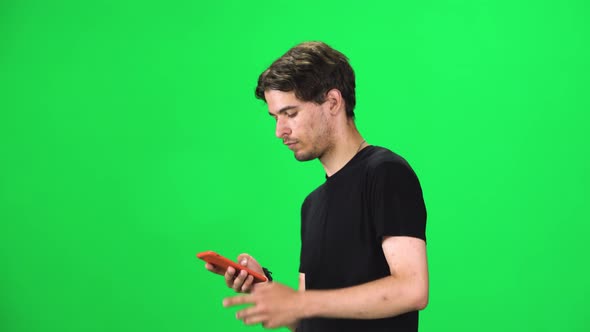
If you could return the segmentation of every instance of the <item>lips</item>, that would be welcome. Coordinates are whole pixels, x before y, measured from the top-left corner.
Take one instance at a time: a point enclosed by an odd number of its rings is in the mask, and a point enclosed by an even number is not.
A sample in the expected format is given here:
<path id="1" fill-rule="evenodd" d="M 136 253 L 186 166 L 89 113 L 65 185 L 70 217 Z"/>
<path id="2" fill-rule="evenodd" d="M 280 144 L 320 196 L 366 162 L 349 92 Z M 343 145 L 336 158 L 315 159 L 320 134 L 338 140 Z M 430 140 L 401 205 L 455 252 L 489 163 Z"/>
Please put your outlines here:
<path id="1" fill-rule="evenodd" d="M 292 148 L 296 143 L 297 145 L 297 142 L 295 141 L 285 141 L 284 144 L 288 146 L 291 150 Z"/>

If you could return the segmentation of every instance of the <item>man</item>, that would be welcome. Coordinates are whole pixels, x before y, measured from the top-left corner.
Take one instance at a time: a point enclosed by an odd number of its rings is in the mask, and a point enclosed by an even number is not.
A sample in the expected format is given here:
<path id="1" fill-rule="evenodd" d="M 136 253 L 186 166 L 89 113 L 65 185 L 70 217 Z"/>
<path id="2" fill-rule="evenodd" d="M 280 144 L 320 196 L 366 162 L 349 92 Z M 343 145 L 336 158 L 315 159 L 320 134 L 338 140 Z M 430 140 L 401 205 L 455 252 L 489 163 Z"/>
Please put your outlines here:
<path id="1" fill-rule="evenodd" d="M 252 285 L 253 278 L 243 271 L 236 276 L 233 267 L 223 271 L 210 264 L 205 265 L 210 271 L 224 275 L 228 286 L 247 294 L 225 299 L 224 306 L 252 304 L 236 314 L 246 324 L 262 324 L 265 328 L 288 327 L 294 331 L 418 331 L 418 311 L 426 307 L 428 300 L 428 274 L 425 241 L 426 212 L 418 179 L 406 161 L 387 149 L 369 145 L 359 133 L 354 122 L 355 92 L 354 72 L 343 54 L 320 42 L 306 42 L 296 46 L 278 59 L 259 77 L 256 96 L 267 103 L 269 113 L 276 121 L 276 135 L 294 154 L 298 161 L 319 159 L 326 173 L 326 181 L 308 196 L 302 206 L 300 273 L 299 292 L 275 282 Z M 248 254 L 238 256 L 239 263 L 263 274 L 262 267 Z"/>

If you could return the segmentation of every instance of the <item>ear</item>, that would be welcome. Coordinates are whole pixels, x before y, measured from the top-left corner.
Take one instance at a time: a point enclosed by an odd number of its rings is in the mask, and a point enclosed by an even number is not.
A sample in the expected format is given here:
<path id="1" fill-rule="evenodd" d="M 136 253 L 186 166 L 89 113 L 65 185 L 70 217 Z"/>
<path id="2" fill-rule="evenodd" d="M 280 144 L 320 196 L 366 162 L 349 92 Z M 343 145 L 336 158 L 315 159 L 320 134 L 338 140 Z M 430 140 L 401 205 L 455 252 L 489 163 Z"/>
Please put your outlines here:
<path id="1" fill-rule="evenodd" d="M 326 98 L 325 102 L 331 115 L 336 115 L 341 111 L 345 111 L 345 102 L 342 96 L 340 91 L 337 89 L 330 89 L 326 94 Z"/>

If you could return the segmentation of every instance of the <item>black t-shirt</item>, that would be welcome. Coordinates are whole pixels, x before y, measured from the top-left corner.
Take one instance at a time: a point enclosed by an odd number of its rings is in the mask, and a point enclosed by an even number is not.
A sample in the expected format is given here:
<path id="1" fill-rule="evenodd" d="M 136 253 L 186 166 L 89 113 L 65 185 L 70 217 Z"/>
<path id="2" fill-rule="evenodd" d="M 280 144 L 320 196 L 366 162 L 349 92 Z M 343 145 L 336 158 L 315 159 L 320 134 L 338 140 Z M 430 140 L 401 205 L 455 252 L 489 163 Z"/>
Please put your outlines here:
<path id="1" fill-rule="evenodd" d="M 400 156 L 384 148 L 373 146 L 368 146 L 355 155 L 341 170 L 326 179 L 325 183 L 308 195 L 303 204 L 302 209 L 300 273 L 305 273 L 305 285 L 307 290 L 332 289 L 344 288 L 369 282 L 390 275 L 390 270 L 381 247 L 383 236 L 409 236 L 425 239 L 426 213 L 421 187 L 415 174 L 407 162 Z M 394 331 L 418 331 L 418 312 L 414 311 L 394 317 L 370 320 L 312 318 L 301 321 L 297 332 L 328 331 L 356 331 L 361 332 Z"/>

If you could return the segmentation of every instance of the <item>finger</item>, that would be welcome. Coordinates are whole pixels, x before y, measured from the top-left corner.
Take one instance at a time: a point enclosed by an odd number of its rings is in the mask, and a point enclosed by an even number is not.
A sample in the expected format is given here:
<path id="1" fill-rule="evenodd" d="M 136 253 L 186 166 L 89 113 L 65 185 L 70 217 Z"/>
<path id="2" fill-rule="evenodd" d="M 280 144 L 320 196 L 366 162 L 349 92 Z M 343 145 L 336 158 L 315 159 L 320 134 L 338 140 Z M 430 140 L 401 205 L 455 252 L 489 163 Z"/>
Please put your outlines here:
<path id="1" fill-rule="evenodd" d="M 222 275 L 224 274 L 224 271 L 221 269 L 212 264 L 208 263 L 206 263 L 205 266 L 205 268 L 211 272 Z"/>
<path id="2" fill-rule="evenodd" d="M 241 292 L 248 292 L 251 290 L 254 279 L 255 278 L 251 275 L 249 275 L 246 279 L 246 280 L 242 286 L 241 290 L 243 291 Z"/>
<path id="3" fill-rule="evenodd" d="M 228 267 L 224 275 L 226 282 L 227 286 L 231 288 L 233 287 L 233 281 L 236 270 L 232 267 Z"/>
<path id="4" fill-rule="evenodd" d="M 239 292 L 244 282 L 248 275 L 248 274 L 245 270 L 241 270 L 236 278 L 234 279 L 233 286 L 232 288 L 237 292 Z"/>
<path id="5" fill-rule="evenodd" d="M 247 304 L 254 303 L 252 296 L 253 295 L 240 295 L 242 296 L 237 296 L 226 298 L 223 301 L 223 306 L 225 307 L 229 307 L 242 304 Z"/>
<path id="6" fill-rule="evenodd" d="M 263 314 L 258 306 L 252 306 L 238 311 L 237 313 L 236 311 L 236 318 L 239 319 L 243 320 L 254 316 L 258 316 Z"/>
<path id="7" fill-rule="evenodd" d="M 236 318 L 241 320 L 247 325 L 251 325 L 261 323 L 263 323 L 268 320 L 268 315 L 262 312 L 259 306 L 254 306 L 238 311 L 236 314 Z"/>
<path id="8" fill-rule="evenodd" d="M 262 327 L 266 329 L 275 329 L 285 325 L 279 325 L 277 321 L 273 321 L 269 319 L 264 319 L 266 320 L 261 323 Z"/>
<path id="9" fill-rule="evenodd" d="M 262 323 L 262 326 L 265 327 L 266 322 L 268 319 L 268 317 L 264 315 L 255 315 L 257 316 L 253 316 L 243 319 L 242 321 L 247 325 L 252 325 L 260 323 Z"/>

